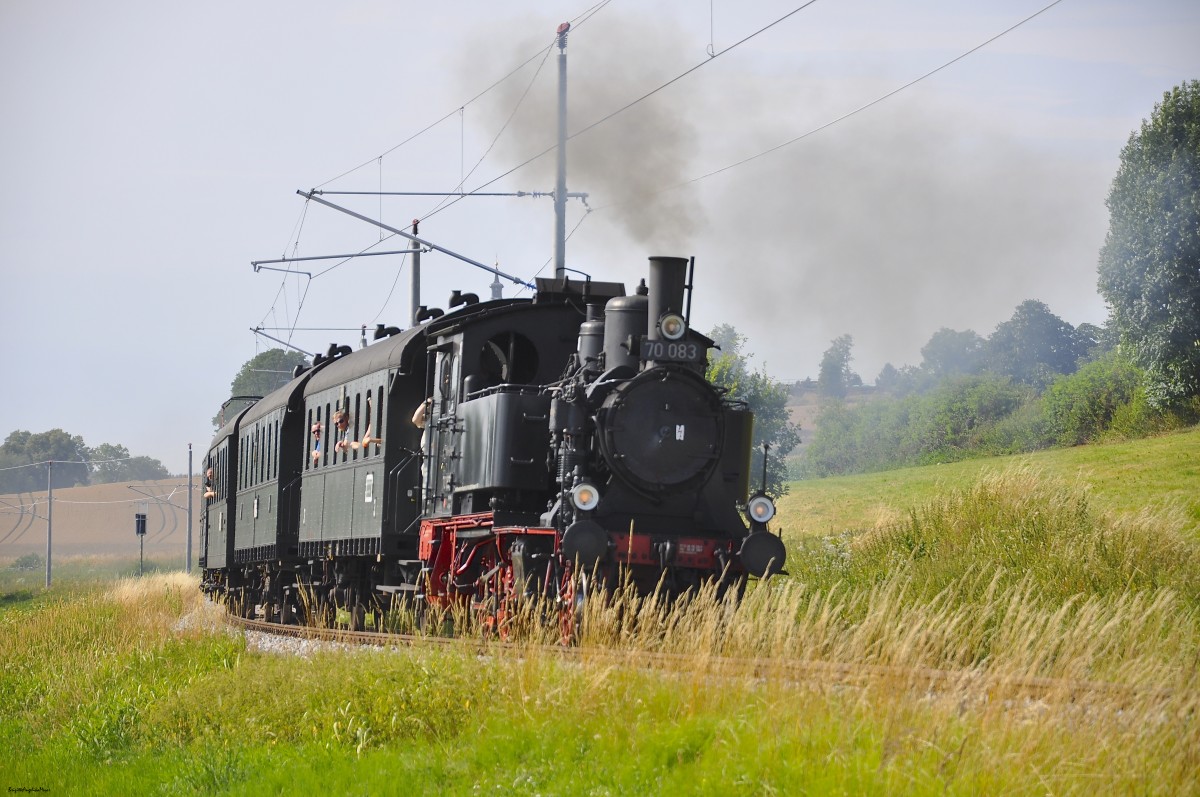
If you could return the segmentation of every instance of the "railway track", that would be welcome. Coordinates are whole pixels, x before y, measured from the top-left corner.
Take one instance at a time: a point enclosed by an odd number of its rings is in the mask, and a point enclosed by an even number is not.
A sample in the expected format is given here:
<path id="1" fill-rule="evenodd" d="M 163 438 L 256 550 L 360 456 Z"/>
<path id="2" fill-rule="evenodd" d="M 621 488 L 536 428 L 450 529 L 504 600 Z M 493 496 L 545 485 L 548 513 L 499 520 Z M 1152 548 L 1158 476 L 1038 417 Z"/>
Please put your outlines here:
<path id="1" fill-rule="evenodd" d="M 535 652 L 567 660 L 609 663 L 667 672 L 780 681 L 823 688 L 863 688 L 874 685 L 890 685 L 916 693 L 955 694 L 992 701 L 1028 699 L 1060 704 L 1092 703 L 1102 698 L 1116 709 L 1133 702 L 1163 702 L 1181 697 L 1194 704 L 1200 703 L 1200 694 L 1156 687 L 1100 681 L 996 674 L 980 669 L 954 670 L 907 666 L 674 653 L 589 646 L 541 645 L 507 642 L 493 638 L 442 637 L 279 624 L 227 615 L 227 624 L 244 630 L 279 636 L 368 647 L 426 646 L 471 649 L 482 655 L 512 652 L 526 655 Z"/>

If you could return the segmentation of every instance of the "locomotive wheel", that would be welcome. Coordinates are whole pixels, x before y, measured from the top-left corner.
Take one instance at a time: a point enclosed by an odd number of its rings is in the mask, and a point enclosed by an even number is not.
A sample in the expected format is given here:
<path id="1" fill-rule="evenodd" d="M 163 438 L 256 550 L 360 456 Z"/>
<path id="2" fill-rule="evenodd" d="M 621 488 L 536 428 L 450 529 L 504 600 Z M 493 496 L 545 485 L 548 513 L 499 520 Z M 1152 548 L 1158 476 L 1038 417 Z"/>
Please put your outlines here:
<path id="1" fill-rule="evenodd" d="M 499 581 L 495 610 L 492 616 L 493 626 L 493 631 L 501 641 L 511 641 L 512 629 L 512 623 L 515 615 L 514 576 L 512 564 L 507 564 L 498 575 Z"/>
<path id="2" fill-rule="evenodd" d="M 558 597 L 558 610 L 561 644 L 570 645 L 577 642 L 582 621 L 583 609 L 588 596 L 589 586 L 586 574 L 582 572 L 575 573 L 573 563 L 568 562 L 564 566 Z"/>
<path id="3" fill-rule="evenodd" d="M 480 580 L 474 606 L 484 636 L 493 636 L 503 641 L 509 641 L 511 633 L 511 625 L 513 601 L 513 569 L 511 563 L 505 564 L 501 562 L 487 580 Z M 480 567 L 490 567 L 493 562 L 489 558 Z"/>

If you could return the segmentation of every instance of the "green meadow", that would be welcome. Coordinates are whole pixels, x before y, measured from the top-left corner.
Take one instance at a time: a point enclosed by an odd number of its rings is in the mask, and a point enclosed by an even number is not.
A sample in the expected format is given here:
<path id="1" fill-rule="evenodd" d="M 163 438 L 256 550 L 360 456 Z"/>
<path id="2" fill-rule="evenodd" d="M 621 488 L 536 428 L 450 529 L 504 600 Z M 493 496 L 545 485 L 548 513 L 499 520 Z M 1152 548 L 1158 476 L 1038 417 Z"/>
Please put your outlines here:
<path id="1" fill-rule="evenodd" d="M 790 574 L 753 586 L 739 605 L 705 594 L 672 606 L 622 593 L 592 599 L 584 609 L 579 656 L 563 657 L 534 644 L 555 637 L 556 627 L 524 616 L 515 646 L 479 643 L 450 649 L 430 643 L 391 650 L 320 651 L 303 656 L 262 652 L 221 624 L 219 611 L 200 600 L 195 577 L 165 571 L 134 579 L 81 571 L 49 591 L 0 576 L 0 787 L 74 794 L 527 794 L 560 795 L 689 794 L 1194 794 L 1200 790 L 1200 541 L 1195 493 L 1197 430 L 1133 443 L 1054 451 L 1014 461 L 990 460 L 794 484 L 781 509 Z M 729 659 L 756 661 L 753 670 L 728 666 Z"/>

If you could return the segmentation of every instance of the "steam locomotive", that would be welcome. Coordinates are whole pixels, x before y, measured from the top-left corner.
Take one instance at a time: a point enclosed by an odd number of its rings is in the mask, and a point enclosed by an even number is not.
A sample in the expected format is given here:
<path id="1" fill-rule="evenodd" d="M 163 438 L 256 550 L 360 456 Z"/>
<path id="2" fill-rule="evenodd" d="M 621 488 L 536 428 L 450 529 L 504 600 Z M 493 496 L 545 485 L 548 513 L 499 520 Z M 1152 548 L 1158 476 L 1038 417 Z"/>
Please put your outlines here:
<path id="1" fill-rule="evenodd" d="M 220 427 L 205 460 L 209 480 L 202 519 L 200 559 L 205 591 L 225 598 L 233 611 L 281 622 L 303 621 L 314 605 L 342 608 L 355 628 L 401 601 L 428 607 L 467 603 L 500 625 L 516 601 L 544 598 L 570 612 L 589 588 L 627 579 L 644 593 L 656 589 L 677 594 L 711 581 L 723 592 L 783 569 L 785 552 L 781 539 L 766 528 L 776 509 L 763 490 L 749 494 L 752 415 L 746 405 L 705 380 L 706 355 L 715 342 L 689 327 L 692 263 L 683 258 L 652 257 L 648 276 L 630 296 L 620 283 L 538 279 L 535 298 L 484 301 L 455 291 L 449 312 L 430 310 L 409 330 L 379 326 L 372 344 L 358 350 L 335 345 L 282 387 L 250 405 Z"/>

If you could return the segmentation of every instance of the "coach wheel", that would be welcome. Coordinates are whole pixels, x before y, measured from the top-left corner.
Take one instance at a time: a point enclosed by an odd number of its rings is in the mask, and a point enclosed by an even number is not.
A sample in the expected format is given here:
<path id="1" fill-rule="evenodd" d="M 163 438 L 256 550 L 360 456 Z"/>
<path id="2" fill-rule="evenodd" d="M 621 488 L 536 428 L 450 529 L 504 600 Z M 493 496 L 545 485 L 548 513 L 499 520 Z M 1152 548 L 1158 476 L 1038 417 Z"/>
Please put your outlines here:
<path id="1" fill-rule="evenodd" d="M 360 590 L 353 588 L 346 589 L 346 601 L 349 618 L 349 627 L 351 631 L 363 631 L 365 627 L 366 607 L 361 599 Z"/>
<path id="2" fill-rule="evenodd" d="M 235 600 L 236 609 L 235 614 L 244 619 L 254 619 L 256 607 L 253 592 L 245 587 L 239 591 L 238 597 Z"/>

